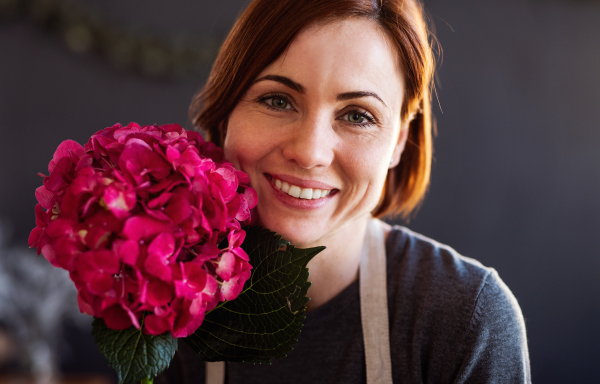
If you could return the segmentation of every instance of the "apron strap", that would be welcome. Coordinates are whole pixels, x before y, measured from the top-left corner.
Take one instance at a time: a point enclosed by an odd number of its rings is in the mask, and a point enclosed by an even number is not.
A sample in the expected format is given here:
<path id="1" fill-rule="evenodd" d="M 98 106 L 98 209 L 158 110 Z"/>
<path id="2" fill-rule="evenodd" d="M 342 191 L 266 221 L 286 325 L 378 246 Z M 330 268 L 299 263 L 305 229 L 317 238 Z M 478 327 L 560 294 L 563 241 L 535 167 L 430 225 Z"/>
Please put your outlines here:
<path id="1" fill-rule="evenodd" d="M 385 235 L 382 223 L 377 219 L 370 219 L 368 223 L 360 261 L 359 276 L 361 316 L 365 353 L 367 384 L 392 384 L 388 316 L 386 270 Z M 225 362 L 206 362 L 206 384 L 225 384 Z"/>
<path id="2" fill-rule="evenodd" d="M 361 318 L 365 352 L 367 384 L 392 384 L 388 312 L 386 271 L 385 233 L 381 221 L 372 218 L 368 223 L 360 262 L 359 275 Z"/>
<path id="3" fill-rule="evenodd" d="M 225 384 L 225 373 L 226 365 L 224 361 L 220 361 L 216 362 L 205 362 L 205 384 Z"/>

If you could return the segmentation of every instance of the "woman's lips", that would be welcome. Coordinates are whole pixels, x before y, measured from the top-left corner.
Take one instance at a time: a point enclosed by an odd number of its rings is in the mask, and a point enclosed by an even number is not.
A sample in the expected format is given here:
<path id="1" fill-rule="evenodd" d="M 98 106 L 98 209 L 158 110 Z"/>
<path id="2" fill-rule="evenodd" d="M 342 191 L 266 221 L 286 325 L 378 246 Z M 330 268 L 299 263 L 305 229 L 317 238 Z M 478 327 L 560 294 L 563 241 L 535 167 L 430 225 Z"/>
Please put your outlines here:
<path id="1" fill-rule="evenodd" d="M 289 184 L 278 179 L 271 179 L 276 188 L 289 195 L 296 198 L 304 199 L 309 200 L 313 199 L 317 199 L 328 196 L 331 192 L 331 189 L 327 190 L 308 188 L 302 188 L 298 186 Z"/>
<path id="2" fill-rule="evenodd" d="M 286 204 L 299 208 L 319 208 L 332 198 L 338 190 L 333 188 L 324 189 L 318 188 L 310 188 L 306 186 L 308 184 L 314 186 L 327 186 L 326 184 L 315 182 L 306 182 L 298 183 L 299 185 L 289 183 L 269 174 L 264 175 L 276 193 L 276 196 Z M 291 179 L 286 176 L 287 181 Z"/>
<path id="3" fill-rule="evenodd" d="M 271 174 L 265 173 L 266 177 L 270 180 L 278 179 L 282 182 L 286 182 L 290 185 L 295 185 L 302 189 L 309 188 L 314 189 L 329 190 L 333 190 L 337 189 L 333 186 L 328 184 L 313 180 L 306 180 L 292 176 L 287 175 Z"/>

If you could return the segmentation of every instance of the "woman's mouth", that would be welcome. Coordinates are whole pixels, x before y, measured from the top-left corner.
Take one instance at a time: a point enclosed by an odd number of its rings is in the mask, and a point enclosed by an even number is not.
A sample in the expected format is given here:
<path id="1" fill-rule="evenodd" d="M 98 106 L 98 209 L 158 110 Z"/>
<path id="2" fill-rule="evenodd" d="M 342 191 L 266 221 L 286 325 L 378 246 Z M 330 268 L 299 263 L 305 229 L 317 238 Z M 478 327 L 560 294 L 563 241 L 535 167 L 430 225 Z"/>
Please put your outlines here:
<path id="1" fill-rule="evenodd" d="M 315 200 L 323 198 L 338 190 L 332 189 L 302 188 L 300 186 L 294 185 L 284 181 L 278 179 L 268 174 L 268 177 L 275 188 L 285 193 L 290 196 L 300 199 L 309 200 Z"/>

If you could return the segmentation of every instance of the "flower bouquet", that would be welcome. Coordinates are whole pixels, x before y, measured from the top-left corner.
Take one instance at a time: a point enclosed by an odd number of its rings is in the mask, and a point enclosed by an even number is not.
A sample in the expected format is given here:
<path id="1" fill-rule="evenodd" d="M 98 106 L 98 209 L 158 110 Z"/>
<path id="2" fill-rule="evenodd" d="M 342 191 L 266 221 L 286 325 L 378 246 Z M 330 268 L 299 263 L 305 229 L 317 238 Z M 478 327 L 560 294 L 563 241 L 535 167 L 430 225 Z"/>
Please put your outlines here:
<path id="1" fill-rule="evenodd" d="M 250 226 L 252 210 L 257 204 L 257 194 L 249 185 L 249 177 L 224 159 L 222 150 L 192 131 L 186 131 L 180 125 L 146 126 L 131 123 L 124 127 L 119 124 L 96 132 L 84 146 L 70 140 L 61 142 L 49 164 L 42 186 L 36 190 L 36 226 L 29 237 L 29 245 L 38 249 L 53 266 L 67 270 L 77 289 L 79 310 L 94 317 L 92 333 L 100 350 L 117 373 L 120 383 L 149 382 L 169 365 L 177 348 L 177 338 L 184 338 L 204 361 L 246 361 L 269 363 L 272 357 L 283 358 L 296 340 L 303 323 L 308 286 L 306 263 L 324 248 L 296 249 L 276 234 L 262 228 Z"/>

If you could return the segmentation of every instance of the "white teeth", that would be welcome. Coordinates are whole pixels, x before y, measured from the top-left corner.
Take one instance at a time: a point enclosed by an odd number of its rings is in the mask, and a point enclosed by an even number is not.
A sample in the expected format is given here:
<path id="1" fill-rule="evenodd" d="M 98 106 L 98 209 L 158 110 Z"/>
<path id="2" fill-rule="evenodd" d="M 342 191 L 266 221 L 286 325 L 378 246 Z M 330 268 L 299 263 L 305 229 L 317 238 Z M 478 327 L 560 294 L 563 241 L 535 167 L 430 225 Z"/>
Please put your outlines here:
<path id="1" fill-rule="evenodd" d="M 294 185 L 291 185 L 289 189 L 288 194 L 294 197 L 298 198 L 300 197 L 301 189 L 301 188 Z"/>
<path id="2" fill-rule="evenodd" d="M 283 182 L 277 179 L 273 179 L 275 186 L 282 191 L 294 197 L 302 199 L 317 199 L 322 198 L 328 196 L 331 192 L 331 190 L 324 190 L 308 188 L 303 189 L 297 186 L 288 184 L 287 182 Z"/>
<path id="3" fill-rule="evenodd" d="M 312 199 L 313 191 L 311 188 L 301 189 L 300 198 L 303 199 Z"/>

